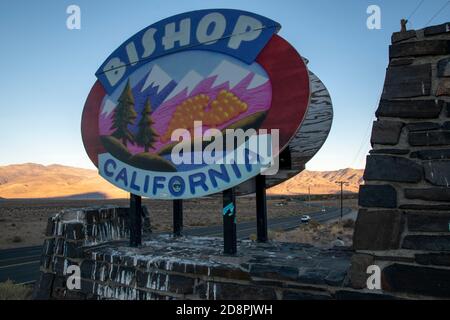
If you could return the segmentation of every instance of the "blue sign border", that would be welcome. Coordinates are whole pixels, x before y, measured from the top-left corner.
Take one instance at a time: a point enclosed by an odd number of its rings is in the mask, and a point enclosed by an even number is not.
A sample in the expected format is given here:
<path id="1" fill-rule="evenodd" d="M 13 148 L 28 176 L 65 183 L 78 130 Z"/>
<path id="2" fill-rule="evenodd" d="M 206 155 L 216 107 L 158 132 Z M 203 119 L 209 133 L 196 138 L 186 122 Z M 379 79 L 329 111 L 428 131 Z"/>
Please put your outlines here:
<path id="1" fill-rule="evenodd" d="M 96 76 L 103 86 L 107 93 L 111 93 L 121 81 L 111 84 L 106 75 L 107 72 L 121 72 L 120 80 L 126 79 L 132 73 L 144 63 L 168 54 L 170 54 L 184 50 L 209 50 L 223 53 L 239 59 L 248 64 L 254 61 L 259 53 L 264 47 L 273 35 L 278 32 L 281 27 L 279 23 L 265 17 L 250 12 L 232 9 L 206 9 L 179 14 L 162 20 L 147 27 L 135 34 L 115 50 L 105 61 L 96 72 Z M 209 42 L 199 42 L 196 35 L 196 31 L 200 21 L 207 15 L 213 13 L 217 13 L 221 15 L 225 18 L 226 26 L 222 36 L 218 40 Z M 257 20 L 260 28 L 245 30 L 245 33 L 254 32 L 258 32 L 258 36 L 254 39 L 250 41 L 242 41 L 237 49 L 229 47 L 229 41 L 232 36 L 237 36 L 234 33 L 236 24 L 241 16 L 248 18 Z M 175 32 L 179 31 L 180 27 L 180 22 L 185 19 L 189 19 L 190 30 L 189 43 L 185 44 L 174 41 L 172 48 L 166 49 L 163 43 L 167 25 L 174 23 Z M 144 47 L 143 38 L 148 31 L 151 36 L 152 53 L 147 56 L 142 58 L 144 52 L 148 51 L 149 44 L 147 42 L 147 48 Z"/>

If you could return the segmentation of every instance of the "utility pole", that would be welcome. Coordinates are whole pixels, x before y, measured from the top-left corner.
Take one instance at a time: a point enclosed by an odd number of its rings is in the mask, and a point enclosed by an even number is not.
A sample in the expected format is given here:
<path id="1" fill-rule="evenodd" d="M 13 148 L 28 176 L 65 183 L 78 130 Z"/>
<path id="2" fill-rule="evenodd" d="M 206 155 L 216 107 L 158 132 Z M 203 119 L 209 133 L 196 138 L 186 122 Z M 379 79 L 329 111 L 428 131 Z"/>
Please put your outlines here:
<path id="1" fill-rule="evenodd" d="M 308 204 L 310 207 L 311 203 L 311 195 L 310 186 L 308 186 Z"/>
<path id="2" fill-rule="evenodd" d="M 343 215 L 343 186 L 346 185 L 346 186 L 350 184 L 349 183 L 345 181 L 336 181 L 335 183 L 339 185 L 340 185 L 340 191 L 341 189 L 340 196 L 340 218 L 342 221 Z"/>

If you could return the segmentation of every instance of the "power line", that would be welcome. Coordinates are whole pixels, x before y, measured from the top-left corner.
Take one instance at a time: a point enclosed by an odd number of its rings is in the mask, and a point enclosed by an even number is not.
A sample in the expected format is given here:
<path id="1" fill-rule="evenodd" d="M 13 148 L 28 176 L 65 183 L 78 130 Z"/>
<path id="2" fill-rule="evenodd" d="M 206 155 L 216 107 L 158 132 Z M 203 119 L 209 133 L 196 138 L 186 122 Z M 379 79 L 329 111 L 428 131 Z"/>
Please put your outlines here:
<path id="1" fill-rule="evenodd" d="M 424 2 L 426 0 L 421 0 L 419 3 L 409 16 L 408 15 L 407 21 L 409 21 L 412 17 L 414 15 Z"/>
<path id="2" fill-rule="evenodd" d="M 360 145 L 358 151 L 355 156 L 352 162 L 351 167 L 354 167 L 355 163 L 356 165 L 357 160 L 359 160 L 361 156 L 361 152 L 365 149 L 362 148 L 369 142 L 371 134 L 371 130 L 370 129 L 373 122 L 373 117 L 371 117 L 368 127 L 367 127 L 365 135 L 364 135 Z"/>
<path id="3" fill-rule="evenodd" d="M 426 24 L 427 27 L 434 19 L 435 18 L 446 8 L 446 6 L 450 4 L 450 0 L 448 1 L 436 12 Z"/>
<path id="4" fill-rule="evenodd" d="M 358 160 L 363 147 L 366 143 L 368 138 L 370 138 L 370 133 L 371 133 L 370 129 L 373 122 L 373 115 L 375 112 L 377 108 L 379 103 L 379 98 L 378 101 L 376 108 L 375 107 L 373 111 L 371 111 L 371 116 L 367 125 L 366 130 L 363 136 L 361 141 L 357 152 L 354 156 L 352 160 L 352 162 L 350 162 L 350 167 L 353 167 L 356 161 L 357 160 Z"/>

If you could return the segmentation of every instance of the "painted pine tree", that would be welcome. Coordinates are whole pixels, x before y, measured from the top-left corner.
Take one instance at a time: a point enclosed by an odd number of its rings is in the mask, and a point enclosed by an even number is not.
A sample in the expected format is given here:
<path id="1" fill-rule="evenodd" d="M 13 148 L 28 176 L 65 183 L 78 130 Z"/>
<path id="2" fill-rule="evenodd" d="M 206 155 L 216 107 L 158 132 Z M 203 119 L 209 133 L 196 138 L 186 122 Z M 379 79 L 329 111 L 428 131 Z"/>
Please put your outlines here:
<path id="1" fill-rule="evenodd" d="M 152 148 L 154 143 L 158 140 L 159 135 L 153 128 L 154 121 L 151 116 L 152 113 L 150 101 L 148 98 L 141 114 L 141 118 L 138 124 L 138 131 L 135 138 L 136 143 L 140 146 L 144 147 L 145 152 L 148 152 L 150 148 Z"/>
<path id="2" fill-rule="evenodd" d="M 118 103 L 114 111 L 113 119 L 113 123 L 111 129 L 115 131 L 112 134 L 114 137 L 121 140 L 124 146 L 126 146 L 128 141 L 134 144 L 134 138 L 132 133 L 128 127 L 129 125 L 133 124 L 137 116 L 134 106 L 135 104 L 134 99 L 129 81 L 128 81 L 118 100 Z"/>

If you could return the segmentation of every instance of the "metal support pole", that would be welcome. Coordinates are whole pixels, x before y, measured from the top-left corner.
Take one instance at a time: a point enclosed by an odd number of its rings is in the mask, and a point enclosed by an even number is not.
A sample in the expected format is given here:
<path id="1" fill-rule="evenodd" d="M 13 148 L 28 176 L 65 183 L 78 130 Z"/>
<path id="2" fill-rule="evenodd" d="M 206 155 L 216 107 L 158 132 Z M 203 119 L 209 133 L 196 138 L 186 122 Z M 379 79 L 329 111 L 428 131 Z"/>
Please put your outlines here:
<path id="1" fill-rule="evenodd" d="M 130 247 L 139 247 L 142 243 L 142 200 L 140 196 L 134 194 L 130 194 L 130 209 L 129 216 L 130 238 Z"/>
<path id="2" fill-rule="evenodd" d="M 177 200 L 173 200 L 173 235 L 176 237 L 182 236 L 183 224 L 183 200 L 179 199 L 175 199 Z"/>
<path id="3" fill-rule="evenodd" d="M 256 175 L 256 196 L 257 230 L 257 242 L 268 242 L 267 221 L 267 212 L 266 189 L 266 177 L 263 175 Z"/>
<path id="4" fill-rule="evenodd" d="M 232 255 L 237 253 L 237 245 L 236 222 L 236 208 L 235 193 L 233 188 L 223 191 L 223 224 L 224 246 L 224 253 Z"/>

